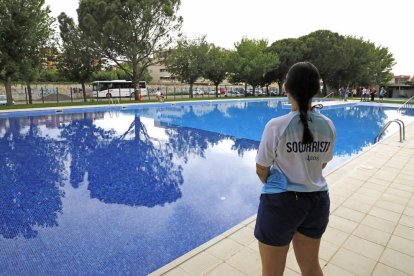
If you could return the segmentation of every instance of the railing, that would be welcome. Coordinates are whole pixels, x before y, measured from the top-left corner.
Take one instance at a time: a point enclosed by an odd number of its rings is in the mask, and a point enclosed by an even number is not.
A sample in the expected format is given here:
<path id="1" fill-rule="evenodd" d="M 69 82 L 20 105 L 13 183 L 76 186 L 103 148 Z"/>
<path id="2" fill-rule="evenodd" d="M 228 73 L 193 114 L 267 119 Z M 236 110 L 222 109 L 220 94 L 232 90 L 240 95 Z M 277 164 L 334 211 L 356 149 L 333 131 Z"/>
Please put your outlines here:
<path id="1" fill-rule="evenodd" d="M 120 105 L 120 99 L 118 98 L 109 98 L 108 100 L 108 104 L 112 107 L 109 110 L 109 114 L 111 118 L 115 115 L 117 117 L 119 117 L 119 108 L 115 108 Z"/>
<path id="2" fill-rule="evenodd" d="M 413 96 L 404 103 L 402 105 L 399 109 L 398 107 L 398 112 L 400 112 L 404 109 L 414 108 L 414 96 Z"/>
<path id="3" fill-rule="evenodd" d="M 108 100 L 108 104 L 112 106 L 113 104 L 113 106 L 120 105 L 120 99 L 118 98 L 109 98 Z"/>
<path id="4" fill-rule="evenodd" d="M 324 97 L 323 96 L 323 100 L 325 98 L 327 98 L 335 93 L 336 92 L 332 92 L 330 93 Z"/>
<path id="5" fill-rule="evenodd" d="M 374 144 L 378 142 L 380 138 L 384 133 L 387 128 L 388 128 L 390 124 L 394 122 L 398 124 L 399 125 L 400 141 L 400 142 L 404 142 L 402 141 L 405 140 L 405 125 L 403 121 L 399 119 L 395 119 L 386 123 L 376 136 L 374 139 Z"/>

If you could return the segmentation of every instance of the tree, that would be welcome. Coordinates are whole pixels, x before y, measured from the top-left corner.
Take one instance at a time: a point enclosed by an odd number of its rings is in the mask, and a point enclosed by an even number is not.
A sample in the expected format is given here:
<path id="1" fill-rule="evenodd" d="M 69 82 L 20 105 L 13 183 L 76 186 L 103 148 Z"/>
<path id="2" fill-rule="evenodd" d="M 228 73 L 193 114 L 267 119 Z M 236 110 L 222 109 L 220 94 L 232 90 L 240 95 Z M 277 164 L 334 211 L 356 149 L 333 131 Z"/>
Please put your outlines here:
<path id="1" fill-rule="evenodd" d="M 216 92 L 215 93 L 216 97 L 218 97 L 218 85 L 223 82 L 227 75 L 228 69 L 229 56 L 229 52 L 221 48 L 212 46 L 207 54 L 207 59 L 204 65 L 204 77 L 210 80 L 214 83 Z"/>
<path id="2" fill-rule="evenodd" d="M 393 66 L 395 65 L 395 60 L 392 54 L 387 50 L 389 49 L 380 46 L 376 46 L 372 43 L 369 43 L 369 55 L 370 61 L 368 67 L 372 78 L 371 80 L 373 84 L 386 84 L 391 80 L 393 76 L 391 71 Z"/>
<path id="3" fill-rule="evenodd" d="M 374 43 L 358 38 L 347 36 L 339 45 L 340 49 L 337 54 L 337 60 L 340 60 L 341 67 L 331 74 L 329 81 L 330 84 L 337 87 L 344 86 L 355 86 L 359 85 L 366 86 L 386 83 L 392 78 L 391 70 L 394 63 L 394 59 L 391 53 L 389 53 L 387 48 L 377 47 Z"/>
<path id="4" fill-rule="evenodd" d="M 68 17 L 65 13 L 61 13 L 58 17 L 61 38 L 62 42 L 62 54 L 58 64 L 58 68 L 70 81 L 77 81 L 82 85 L 83 97 L 85 103 L 87 101 L 86 94 L 85 83 L 91 80 L 94 71 L 98 70 L 101 66 L 100 54 L 92 45 L 79 28 L 75 24 L 72 18 Z"/>
<path id="5" fill-rule="evenodd" d="M 362 85 L 369 85 L 368 80 L 369 75 L 367 70 L 366 70 L 369 63 L 368 48 L 368 43 L 360 39 L 352 37 L 346 37 L 342 44 L 344 55 L 342 56 L 343 60 L 343 67 L 338 69 L 333 76 L 333 83 L 335 83 L 335 86 L 339 87 L 343 85 L 352 86 L 357 84 Z"/>
<path id="6" fill-rule="evenodd" d="M 19 72 L 23 74 L 29 87 L 34 75 L 33 70 L 39 67 L 41 63 L 41 53 L 52 33 L 51 25 L 52 19 L 49 15 L 50 11 L 48 7 L 44 7 L 44 0 L 0 0 L 0 75 L 5 85 L 8 105 L 12 104 L 11 81 Z M 29 90 L 29 100 L 31 97 L 30 88 Z"/>
<path id="7" fill-rule="evenodd" d="M 243 38 L 241 41 L 235 44 L 236 50 L 231 56 L 231 62 L 232 66 L 230 76 L 233 82 L 244 82 L 246 86 L 249 84 L 253 87 L 253 94 L 255 90 L 255 87 L 262 83 L 265 74 L 278 66 L 279 62 L 277 55 L 267 50 L 267 40 L 254 40 Z"/>
<path id="8" fill-rule="evenodd" d="M 58 70 L 54 69 L 42 69 L 41 71 L 40 69 L 38 81 L 43 82 L 50 82 L 67 81 L 63 78 L 65 77 L 61 75 Z"/>
<path id="9" fill-rule="evenodd" d="M 20 65 L 20 70 L 21 79 L 25 81 L 27 88 L 29 104 L 32 104 L 32 96 L 31 83 L 35 82 L 38 78 L 41 71 L 45 65 L 44 60 L 49 60 L 51 55 L 56 54 L 56 48 L 54 44 L 54 29 L 52 29 L 52 23 L 56 20 L 49 15 L 48 9 L 43 15 L 43 19 L 40 19 L 37 27 L 32 34 L 32 40 L 31 45 L 28 49 L 27 55 L 21 60 Z"/>
<path id="10" fill-rule="evenodd" d="M 160 62 L 161 57 L 160 53 L 170 45 L 175 35 L 181 27 L 182 22 L 182 18 L 176 15 L 181 1 L 177 0 L 162 1 L 156 0 L 137 0 L 133 1 L 117 0 L 80 0 L 78 12 L 79 24 L 80 28 L 90 40 L 94 42 L 95 47 L 102 53 L 103 57 L 113 62 L 127 73 L 136 85 L 137 89 L 139 80 L 141 81 L 145 70 L 150 65 Z M 130 69 L 124 66 L 126 62 Z M 139 96 L 138 93 L 136 93 L 136 100 Z"/>
<path id="11" fill-rule="evenodd" d="M 33 103 L 33 99 L 32 95 L 31 84 L 32 83 L 39 78 L 40 74 L 39 70 L 40 62 L 38 63 L 37 61 L 29 59 L 24 59 L 20 62 L 19 66 L 20 65 L 18 77 L 25 82 L 26 82 L 28 101 L 29 105 Z"/>
<path id="12" fill-rule="evenodd" d="M 323 94 L 327 95 L 327 84 L 335 86 L 334 77 L 337 72 L 346 66 L 346 53 L 343 49 L 342 45 L 345 38 L 337 33 L 332 32 L 328 30 L 318 30 L 300 38 L 306 45 L 306 50 L 305 59 L 313 63 L 319 70 L 321 78 L 323 82 Z"/>
<path id="13" fill-rule="evenodd" d="M 304 57 L 306 49 L 306 47 L 301 39 L 290 38 L 281 40 L 275 42 L 270 45 L 268 51 L 272 52 L 278 56 L 280 62 L 278 66 L 273 70 L 267 73 L 264 77 L 268 79 L 267 82 L 276 81 L 278 82 L 279 89 L 282 89 L 282 86 L 288 71 L 291 66 L 297 62 L 304 61 Z"/>
<path id="14" fill-rule="evenodd" d="M 179 41 L 177 47 L 168 53 L 167 58 L 165 62 L 170 72 L 181 79 L 182 82 L 187 82 L 190 86 L 190 98 L 193 98 L 193 86 L 196 80 L 204 75 L 204 66 L 207 61 L 207 55 L 209 50 L 209 46 L 204 37 L 198 39 L 192 40 L 183 39 Z"/>
<path id="15" fill-rule="evenodd" d="M 117 67 L 115 67 L 109 66 L 105 68 L 97 71 L 93 71 L 91 79 L 93 81 L 114 80 L 130 80 L 130 76 L 125 73 L 125 71 Z M 148 70 L 144 70 L 143 80 L 148 83 L 151 82 L 152 78 Z"/>

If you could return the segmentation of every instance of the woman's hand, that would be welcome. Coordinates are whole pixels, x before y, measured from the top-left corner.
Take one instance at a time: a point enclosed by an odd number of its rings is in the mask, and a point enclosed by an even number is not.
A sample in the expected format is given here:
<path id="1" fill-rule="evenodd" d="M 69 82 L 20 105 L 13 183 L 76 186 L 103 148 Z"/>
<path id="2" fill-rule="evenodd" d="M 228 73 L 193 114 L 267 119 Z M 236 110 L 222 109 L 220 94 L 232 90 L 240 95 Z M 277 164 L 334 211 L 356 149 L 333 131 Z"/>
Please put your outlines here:
<path id="1" fill-rule="evenodd" d="M 260 165 L 256 163 L 256 173 L 263 184 L 267 182 L 266 181 L 270 173 L 270 167 L 265 167 Z"/>

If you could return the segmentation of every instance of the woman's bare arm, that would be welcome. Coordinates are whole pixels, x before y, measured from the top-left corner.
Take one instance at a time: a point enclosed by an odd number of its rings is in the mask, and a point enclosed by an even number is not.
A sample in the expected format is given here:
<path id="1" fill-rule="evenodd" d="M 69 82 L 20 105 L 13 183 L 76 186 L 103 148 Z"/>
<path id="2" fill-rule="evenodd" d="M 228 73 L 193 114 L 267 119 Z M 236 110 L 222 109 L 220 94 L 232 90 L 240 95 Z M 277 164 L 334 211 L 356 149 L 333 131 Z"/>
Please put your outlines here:
<path id="1" fill-rule="evenodd" d="M 269 167 L 265 167 L 258 164 L 256 164 L 256 173 L 263 184 L 264 183 L 265 183 L 268 177 L 270 172 Z"/>

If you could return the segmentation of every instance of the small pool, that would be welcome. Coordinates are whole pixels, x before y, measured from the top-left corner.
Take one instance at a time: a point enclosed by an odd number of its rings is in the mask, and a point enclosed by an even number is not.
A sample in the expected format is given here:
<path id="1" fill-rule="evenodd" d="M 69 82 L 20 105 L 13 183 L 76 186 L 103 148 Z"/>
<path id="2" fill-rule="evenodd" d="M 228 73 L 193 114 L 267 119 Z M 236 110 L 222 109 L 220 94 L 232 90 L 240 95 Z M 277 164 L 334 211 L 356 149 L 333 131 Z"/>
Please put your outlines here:
<path id="1" fill-rule="evenodd" d="M 150 108 L 115 107 L 105 110 L 67 112 L 45 115 L 26 113 L 21 116 L 0 118 L 0 255 L 0 275 L 134 274 L 146 275 L 232 227 L 255 213 L 261 186 L 255 174 L 254 160 L 264 125 L 270 118 L 290 112 L 281 100 L 262 101 L 232 101 L 221 103 L 208 102 L 193 104 L 158 105 Z M 349 105 L 339 108 L 326 108 L 321 111 L 333 120 L 337 128 L 338 140 L 332 167 L 369 147 L 375 136 L 386 121 L 398 117 L 409 123 L 413 121 L 413 116 L 402 116 L 392 107 Z"/>

